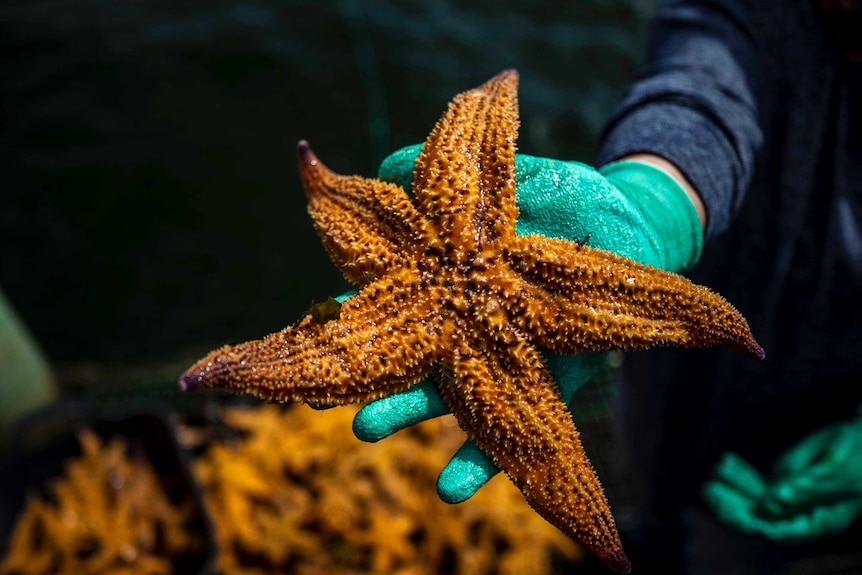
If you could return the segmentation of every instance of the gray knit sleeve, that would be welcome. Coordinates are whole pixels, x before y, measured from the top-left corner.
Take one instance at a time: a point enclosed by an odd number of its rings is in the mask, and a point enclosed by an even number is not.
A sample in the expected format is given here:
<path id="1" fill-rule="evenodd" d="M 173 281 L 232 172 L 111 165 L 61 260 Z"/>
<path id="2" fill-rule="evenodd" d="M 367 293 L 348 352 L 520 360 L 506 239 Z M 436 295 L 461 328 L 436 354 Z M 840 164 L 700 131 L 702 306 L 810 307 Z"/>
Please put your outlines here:
<path id="1" fill-rule="evenodd" d="M 662 156 L 674 163 L 692 182 L 703 198 L 708 217 L 706 234 L 708 238 L 725 230 L 744 196 L 753 172 L 755 154 L 762 141 L 752 89 L 753 39 L 742 2 L 690 1 L 672 2 L 658 12 L 653 31 L 653 40 L 644 76 L 629 89 L 612 115 L 604 131 L 598 159 L 599 166 L 633 153 L 648 152 Z"/>

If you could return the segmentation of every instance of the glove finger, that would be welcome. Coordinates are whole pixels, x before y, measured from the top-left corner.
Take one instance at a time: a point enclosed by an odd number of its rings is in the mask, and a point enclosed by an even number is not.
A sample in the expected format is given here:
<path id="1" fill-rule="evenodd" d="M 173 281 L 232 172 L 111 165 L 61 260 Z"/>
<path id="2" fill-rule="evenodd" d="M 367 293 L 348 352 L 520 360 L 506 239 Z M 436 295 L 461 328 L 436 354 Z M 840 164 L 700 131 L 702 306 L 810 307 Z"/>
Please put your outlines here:
<path id="1" fill-rule="evenodd" d="M 828 429 L 829 433 L 817 433 L 808 439 L 802 441 L 804 448 L 793 448 L 799 454 L 791 464 L 783 465 L 764 496 L 764 503 L 767 508 L 776 513 L 781 513 L 783 509 L 810 507 L 839 500 L 858 497 L 862 462 L 854 460 L 854 455 L 859 449 L 855 428 L 845 425 Z"/>
<path id="2" fill-rule="evenodd" d="M 857 500 L 838 503 L 833 505 L 816 508 L 814 512 L 813 528 L 811 532 L 812 535 L 818 537 L 837 534 L 844 532 L 847 528 L 858 516 L 862 507 Z"/>
<path id="3" fill-rule="evenodd" d="M 353 431 L 358 439 L 369 442 L 376 442 L 400 430 L 429 419 L 443 415 L 449 412 L 448 408 L 431 380 L 425 380 L 402 392 L 369 403 L 358 412 L 353 421 Z"/>
<path id="4" fill-rule="evenodd" d="M 755 501 L 746 494 L 721 481 L 710 481 L 704 488 L 703 496 L 708 505 L 719 519 L 743 531 L 749 532 L 756 519 L 753 512 Z"/>
<path id="5" fill-rule="evenodd" d="M 704 496 L 718 518 L 735 528 L 745 533 L 758 534 L 774 541 L 781 542 L 794 542 L 810 535 L 812 522 L 811 518 L 806 516 L 799 516 L 788 519 L 769 519 L 759 516 L 757 512 L 757 501 L 721 482 L 714 482 L 706 486 Z"/>
<path id="6" fill-rule="evenodd" d="M 495 475 L 501 471 L 482 450 L 471 440 L 467 440 L 461 447 L 442 471 L 437 482 L 437 492 L 441 500 L 448 503 L 460 503 L 470 498 Z"/>
<path id="7" fill-rule="evenodd" d="M 586 353 L 575 355 L 563 355 L 542 351 L 548 366 L 567 404 L 571 402 L 575 392 L 594 376 L 606 363 L 608 353 Z"/>
<path id="8" fill-rule="evenodd" d="M 787 519 L 768 521 L 759 521 L 756 530 L 771 540 L 784 543 L 801 543 L 811 541 L 820 537 L 842 533 L 855 519 L 859 515 L 860 507 L 859 503 L 854 501 L 832 505 L 815 507 L 809 513 L 799 514 Z"/>
<path id="9" fill-rule="evenodd" d="M 399 149 L 384 159 L 379 168 L 378 173 L 379 179 L 399 185 L 409 192 L 412 190 L 413 173 L 416 159 L 422 148 L 422 144 L 416 144 Z"/>
<path id="10" fill-rule="evenodd" d="M 751 500 L 758 500 L 766 493 L 767 484 L 762 474 L 739 455 L 727 451 L 720 460 L 714 472 L 714 477 L 725 484 Z"/>
<path id="11" fill-rule="evenodd" d="M 837 431 L 836 426 L 829 426 L 807 436 L 785 452 L 776 463 L 773 470 L 774 477 L 787 477 L 795 475 L 809 467 L 812 461 L 820 458 L 829 445 L 834 442 Z"/>
<path id="12" fill-rule="evenodd" d="M 859 497 L 858 475 L 847 474 L 844 470 L 831 469 L 826 471 L 821 468 L 814 472 L 784 479 L 771 484 L 763 498 L 763 506 L 775 515 L 783 515 L 803 509 L 815 508 L 822 505 L 844 500 L 854 500 Z"/>

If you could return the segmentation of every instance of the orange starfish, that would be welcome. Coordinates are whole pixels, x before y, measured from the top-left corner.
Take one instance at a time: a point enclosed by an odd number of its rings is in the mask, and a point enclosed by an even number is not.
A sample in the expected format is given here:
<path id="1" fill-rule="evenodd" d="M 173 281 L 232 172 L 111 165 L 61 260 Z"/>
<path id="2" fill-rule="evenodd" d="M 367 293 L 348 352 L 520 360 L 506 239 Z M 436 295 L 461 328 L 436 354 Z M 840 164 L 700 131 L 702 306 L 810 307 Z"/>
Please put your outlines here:
<path id="1" fill-rule="evenodd" d="M 415 166 L 413 197 L 394 184 L 355 176 L 340 176 L 328 170 L 302 141 L 298 146 L 300 168 L 312 218 L 332 259 L 348 279 L 364 287 L 333 315 L 322 319 L 307 315 L 293 325 L 263 339 L 214 350 L 180 378 L 183 389 L 218 387 L 278 401 L 303 401 L 315 404 L 342 404 L 372 400 L 407 388 L 429 376 L 437 381 L 441 394 L 466 433 L 507 473 L 539 514 L 621 573 L 630 570 L 602 489 L 582 447 L 574 423 L 538 348 L 560 353 L 644 348 L 659 345 L 705 346 L 723 344 L 758 359 L 764 352 L 753 338 L 744 318 L 720 296 L 679 276 L 574 242 L 535 235 L 516 236 L 515 147 L 518 126 L 517 73 L 510 70 L 455 98 L 426 141 Z"/>

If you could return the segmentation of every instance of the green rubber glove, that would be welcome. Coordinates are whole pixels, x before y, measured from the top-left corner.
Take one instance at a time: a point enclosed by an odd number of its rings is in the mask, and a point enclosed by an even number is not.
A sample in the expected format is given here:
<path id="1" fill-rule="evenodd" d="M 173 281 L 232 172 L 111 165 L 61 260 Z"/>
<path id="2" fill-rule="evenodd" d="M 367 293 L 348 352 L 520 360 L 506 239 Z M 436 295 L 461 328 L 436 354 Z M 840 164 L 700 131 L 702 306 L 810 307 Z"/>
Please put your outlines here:
<path id="1" fill-rule="evenodd" d="M 854 420 L 838 422 L 812 433 L 782 455 L 776 463 L 768 479 L 735 453 L 726 453 L 718 464 L 713 477 L 704 488 L 705 499 L 718 517 L 727 523 L 745 532 L 759 534 L 777 542 L 800 543 L 843 532 L 862 513 L 862 417 L 858 416 Z"/>
<path id="2" fill-rule="evenodd" d="M 689 269 L 699 259 L 702 243 L 702 231 L 696 211 L 685 193 L 671 177 L 657 168 L 638 162 L 616 162 L 599 171 L 580 163 L 516 155 L 517 202 L 520 211 L 515 231 L 520 235 L 535 234 L 589 242 L 589 246 L 605 249 L 666 270 L 681 271 Z M 355 435 L 364 441 L 377 441 L 401 429 L 449 412 L 432 381 L 425 381 L 407 390 L 368 404 L 356 416 L 353 427 Z M 437 486 L 441 499 L 453 503 L 468 499 L 500 470 L 472 441 L 467 441 L 441 473 Z M 566 401 L 604 365 L 607 353 L 590 353 L 566 356 L 545 352 L 547 363 Z M 383 161 L 378 178 L 412 189 L 413 165 L 422 145 L 400 149 Z"/>

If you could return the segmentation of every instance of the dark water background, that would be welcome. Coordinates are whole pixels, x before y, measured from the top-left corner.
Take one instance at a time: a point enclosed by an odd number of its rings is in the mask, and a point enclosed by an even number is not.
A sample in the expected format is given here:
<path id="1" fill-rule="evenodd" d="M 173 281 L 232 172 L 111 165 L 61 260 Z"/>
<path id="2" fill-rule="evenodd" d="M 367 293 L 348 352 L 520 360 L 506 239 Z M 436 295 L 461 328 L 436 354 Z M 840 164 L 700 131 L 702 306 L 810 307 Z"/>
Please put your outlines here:
<path id="1" fill-rule="evenodd" d="M 387 152 L 423 140 L 452 97 L 510 66 L 521 71 L 521 152 L 591 162 L 599 129 L 642 61 L 647 22 L 654 9 L 654 0 L 504 1 L 309 1 L 209 2 L 76 0 L 72 2 L 25 0 L 2 3 L 0 16 L 0 285 L 54 362 L 118 362 L 159 358 L 227 342 L 259 337 L 293 322 L 311 303 L 347 288 L 321 247 L 307 215 L 294 158 L 295 142 L 306 137 L 323 160 L 337 172 L 370 175 Z"/>

